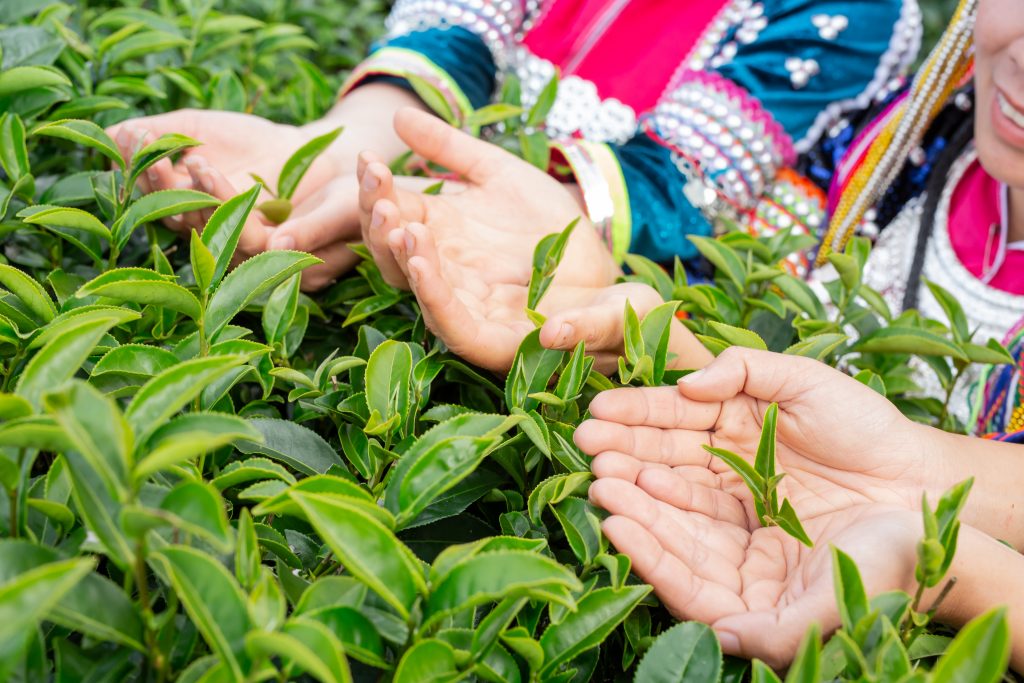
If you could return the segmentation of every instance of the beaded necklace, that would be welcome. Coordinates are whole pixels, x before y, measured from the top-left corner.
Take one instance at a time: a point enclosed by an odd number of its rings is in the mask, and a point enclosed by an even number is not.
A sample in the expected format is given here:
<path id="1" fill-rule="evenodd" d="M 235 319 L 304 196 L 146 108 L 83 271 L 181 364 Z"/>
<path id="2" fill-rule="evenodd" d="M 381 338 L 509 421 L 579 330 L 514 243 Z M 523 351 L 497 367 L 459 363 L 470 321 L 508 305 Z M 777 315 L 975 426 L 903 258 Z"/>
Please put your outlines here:
<path id="1" fill-rule="evenodd" d="M 932 121 L 971 69 L 970 49 L 978 0 L 961 0 L 950 26 L 915 78 L 909 96 L 900 103 L 896 115 L 880 132 L 865 155 L 863 162 L 853 172 L 839 199 L 829 227 L 818 254 L 817 265 L 825 265 L 829 252 L 842 250 L 867 211 L 894 181 L 911 152 L 920 142 Z"/>

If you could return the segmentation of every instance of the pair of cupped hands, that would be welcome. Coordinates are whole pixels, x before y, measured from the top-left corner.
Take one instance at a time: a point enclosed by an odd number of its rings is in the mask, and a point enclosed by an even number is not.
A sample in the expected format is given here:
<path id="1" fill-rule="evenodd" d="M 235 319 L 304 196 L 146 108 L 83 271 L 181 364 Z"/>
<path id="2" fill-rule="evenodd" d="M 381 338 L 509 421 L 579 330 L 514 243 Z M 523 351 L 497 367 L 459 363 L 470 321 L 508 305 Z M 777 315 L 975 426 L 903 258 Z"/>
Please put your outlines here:
<path id="1" fill-rule="evenodd" d="M 295 249 L 311 253 L 324 261 L 303 273 L 302 287 L 308 291 L 322 288 L 353 267 L 359 259 L 347 244 L 364 241 L 389 285 L 415 292 L 428 327 L 455 353 L 486 369 L 507 371 L 522 340 L 534 327 L 525 313 L 534 249 L 539 240 L 580 218 L 553 283 L 538 310 L 549 318 L 541 331 L 541 342 L 550 348 L 571 349 L 583 339 L 603 370 L 612 369 L 621 350 L 623 309 L 627 300 L 641 313 L 662 302 L 655 290 L 635 283 L 614 284 L 621 271 L 584 211 L 578 190 L 555 179 L 504 150 L 451 127 L 425 112 L 405 107 L 394 116 L 395 133 L 418 156 L 452 171 L 460 180 L 445 182 L 438 196 L 422 192 L 434 179 L 393 176 L 386 162 L 371 151 L 359 152 L 360 130 L 349 130 L 310 167 L 293 198 L 293 214 L 279 226 L 270 225 L 257 210 L 249 217 L 237 249 L 242 258 L 270 249 Z M 203 143 L 185 153 L 176 165 L 165 159 L 152 167 L 139 182 L 142 192 L 191 187 L 225 200 L 253 186 L 253 174 L 273 182 L 287 159 L 311 137 L 309 129 L 276 124 L 252 115 L 182 109 L 168 114 L 129 120 L 109 130 L 125 157 L 165 133 L 182 133 Z M 166 226 L 183 234 L 203 227 L 211 212 L 194 212 L 165 219 Z"/>

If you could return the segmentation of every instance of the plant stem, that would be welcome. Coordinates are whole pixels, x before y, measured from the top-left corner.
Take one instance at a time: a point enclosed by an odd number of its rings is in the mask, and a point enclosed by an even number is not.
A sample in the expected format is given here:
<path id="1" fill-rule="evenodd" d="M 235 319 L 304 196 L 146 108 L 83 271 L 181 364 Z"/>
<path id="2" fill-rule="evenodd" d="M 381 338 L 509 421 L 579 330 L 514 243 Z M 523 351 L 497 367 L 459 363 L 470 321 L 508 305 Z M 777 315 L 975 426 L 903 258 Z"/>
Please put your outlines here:
<path id="1" fill-rule="evenodd" d="M 160 650 L 152 627 L 155 617 L 152 610 L 145 566 L 146 550 L 145 538 L 143 535 L 137 543 L 134 570 L 139 593 L 139 599 L 143 618 L 146 644 L 148 649 L 148 663 L 157 673 L 158 682 L 164 681 L 166 677 L 164 656 Z"/>
<path id="2" fill-rule="evenodd" d="M 9 531 L 12 538 L 18 538 L 19 534 L 17 520 L 17 507 L 18 487 L 16 486 L 8 491 L 9 499 L 9 513 L 10 517 L 9 522 Z"/>
<path id="3" fill-rule="evenodd" d="M 956 373 L 948 386 L 943 404 L 942 410 L 938 419 L 938 427 L 945 430 L 946 421 L 949 416 L 949 409 L 955 388 L 958 384 L 961 377 L 967 366 L 963 365 L 958 368 Z"/>

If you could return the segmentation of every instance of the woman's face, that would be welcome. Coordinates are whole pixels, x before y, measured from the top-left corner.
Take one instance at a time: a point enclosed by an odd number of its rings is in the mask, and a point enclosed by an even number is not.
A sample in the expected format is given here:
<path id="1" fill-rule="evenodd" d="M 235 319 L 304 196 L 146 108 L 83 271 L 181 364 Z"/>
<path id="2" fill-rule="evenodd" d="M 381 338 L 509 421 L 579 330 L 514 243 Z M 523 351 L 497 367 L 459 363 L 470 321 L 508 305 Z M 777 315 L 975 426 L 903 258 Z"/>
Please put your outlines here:
<path id="1" fill-rule="evenodd" d="M 975 134 L 977 148 L 983 165 L 992 176 L 1017 189 L 1024 189 L 1024 2 L 1020 0 L 980 0 L 975 33 L 975 76 L 977 103 Z"/>

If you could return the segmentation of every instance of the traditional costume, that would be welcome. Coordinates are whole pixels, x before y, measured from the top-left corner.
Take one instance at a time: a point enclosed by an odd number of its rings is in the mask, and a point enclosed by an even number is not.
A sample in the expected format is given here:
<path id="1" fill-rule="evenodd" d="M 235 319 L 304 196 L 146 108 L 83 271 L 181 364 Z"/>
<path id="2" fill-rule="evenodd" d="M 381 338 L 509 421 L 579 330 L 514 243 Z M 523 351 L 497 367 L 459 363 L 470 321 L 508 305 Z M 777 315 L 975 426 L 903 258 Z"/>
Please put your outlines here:
<path id="1" fill-rule="evenodd" d="M 388 22 L 389 34 L 350 78 L 343 93 L 371 79 L 419 76 L 441 91 L 452 111 L 463 117 L 492 100 L 503 82 L 514 73 L 521 82 L 524 106 L 531 106 L 557 69 L 561 75 L 560 91 L 544 127 L 581 188 L 590 216 L 616 257 L 634 251 L 660 262 L 697 255 L 687 236 L 711 234 L 713 221 L 722 214 L 765 231 L 789 226 L 814 231 L 822 221 L 823 195 L 788 168 L 849 111 L 861 110 L 896 87 L 918 51 L 922 17 L 914 0 L 730 0 L 397 0 Z"/>
<path id="2" fill-rule="evenodd" d="M 962 304 L 976 343 L 1003 339 L 1024 316 L 1024 248 L 1008 243 L 1008 190 L 983 169 L 974 148 L 974 95 L 970 80 L 972 62 L 970 49 L 977 0 L 963 0 L 947 32 L 909 88 L 896 94 L 870 114 L 843 123 L 805 157 L 802 170 L 827 191 L 830 226 L 822 236 L 818 262 L 823 263 L 829 251 L 840 250 L 856 232 L 876 240 L 865 271 L 864 282 L 882 294 L 895 316 L 908 309 L 918 309 L 926 318 L 945 319 L 943 308 L 925 284 L 926 280 L 942 286 Z M 1006 392 L 1001 388 L 1017 381 L 1002 369 L 986 371 L 985 377 L 1004 407 L 985 406 L 976 397 L 973 415 L 968 415 L 969 386 L 981 373 L 980 366 L 970 366 L 951 403 L 957 416 L 976 424 L 981 431 L 1003 431 L 1018 409 L 1006 407 Z M 940 395 L 938 381 L 930 370 L 923 370 L 917 377 L 926 395 Z M 831 279 L 819 270 L 811 279 Z"/>

